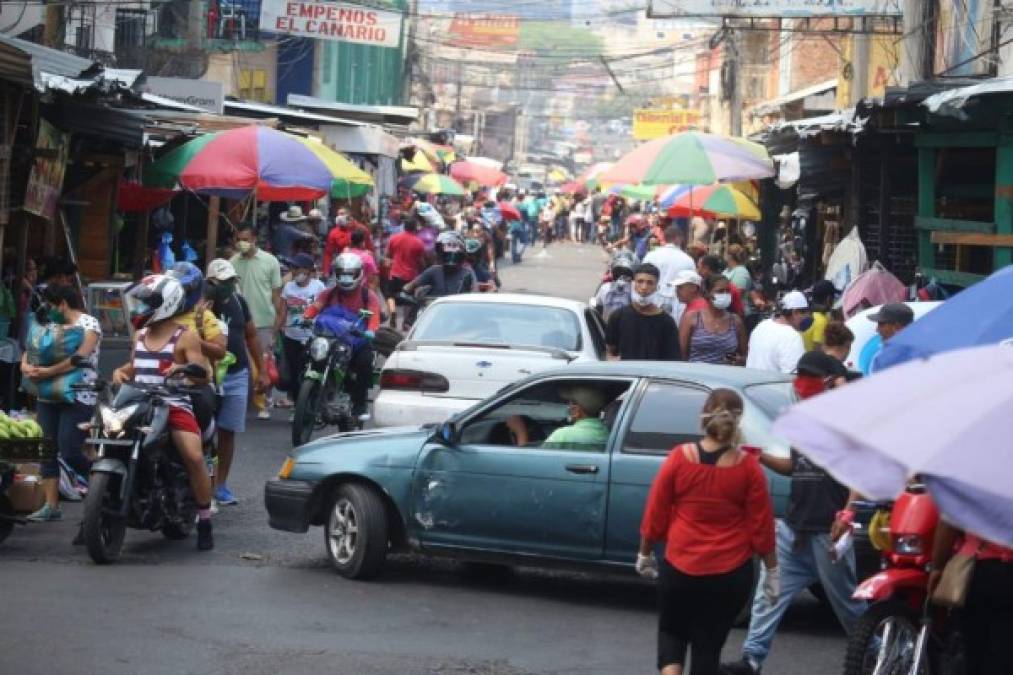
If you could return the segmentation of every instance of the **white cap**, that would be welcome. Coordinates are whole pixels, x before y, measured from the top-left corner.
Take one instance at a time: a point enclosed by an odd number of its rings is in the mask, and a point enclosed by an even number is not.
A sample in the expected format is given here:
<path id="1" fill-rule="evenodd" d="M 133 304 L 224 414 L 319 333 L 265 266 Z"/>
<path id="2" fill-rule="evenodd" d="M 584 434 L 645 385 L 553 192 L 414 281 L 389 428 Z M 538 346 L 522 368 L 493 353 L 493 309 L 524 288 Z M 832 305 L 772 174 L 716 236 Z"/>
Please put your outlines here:
<path id="1" fill-rule="evenodd" d="M 809 309 L 809 304 L 804 294 L 799 291 L 795 290 L 786 294 L 781 301 L 781 307 L 785 310 L 804 310 Z"/>
<path id="2" fill-rule="evenodd" d="M 225 281 L 237 277 L 237 273 L 231 262 L 227 260 L 219 258 L 211 261 L 208 266 L 207 273 L 207 278 L 217 281 Z"/>
<path id="3" fill-rule="evenodd" d="M 668 284 L 673 287 L 678 287 L 685 284 L 694 284 L 698 286 L 702 286 L 702 277 L 697 273 L 691 270 L 680 270 L 677 274 L 673 281 Z"/>

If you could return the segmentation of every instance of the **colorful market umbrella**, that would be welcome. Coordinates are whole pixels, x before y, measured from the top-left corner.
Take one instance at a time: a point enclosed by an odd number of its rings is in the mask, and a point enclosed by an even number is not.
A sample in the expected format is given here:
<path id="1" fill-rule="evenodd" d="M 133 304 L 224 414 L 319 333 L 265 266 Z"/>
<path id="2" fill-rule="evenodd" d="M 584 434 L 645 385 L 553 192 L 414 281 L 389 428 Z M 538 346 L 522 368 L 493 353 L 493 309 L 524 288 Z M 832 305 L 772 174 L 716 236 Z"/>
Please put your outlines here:
<path id="1" fill-rule="evenodd" d="M 259 201 L 309 201 L 331 193 L 333 182 L 338 179 L 361 185 L 373 185 L 372 178 L 341 155 L 320 142 L 282 132 L 263 126 L 251 125 L 230 130 L 203 135 L 171 151 L 144 169 L 143 182 L 146 187 L 173 188 L 177 186 L 202 194 L 241 199 L 253 192 Z"/>
<path id="2" fill-rule="evenodd" d="M 754 202 L 731 185 L 720 185 L 698 186 L 686 190 L 676 198 L 668 210 L 669 215 L 700 215 L 757 220 L 761 218 L 760 211 Z"/>
<path id="3" fill-rule="evenodd" d="M 668 186 L 654 186 L 640 184 L 636 185 L 617 185 L 613 186 L 608 190 L 612 194 L 619 195 L 628 199 L 639 201 L 653 201 L 658 197 L 662 190 L 667 189 Z"/>
<path id="4" fill-rule="evenodd" d="M 421 174 L 411 177 L 406 181 L 405 186 L 416 192 L 428 194 L 440 194 L 454 196 L 463 196 L 467 194 L 467 190 L 462 185 L 452 178 L 443 174 L 431 173 L 429 174 Z"/>
<path id="5" fill-rule="evenodd" d="M 435 163 L 428 157 L 424 153 L 416 152 L 412 160 L 400 159 L 402 173 L 408 174 L 413 173 L 432 173 L 437 171 L 436 167 L 439 163 Z"/>
<path id="6" fill-rule="evenodd" d="M 601 185 L 597 178 L 603 173 L 612 168 L 613 164 L 609 162 L 599 162 L 589 167 L 573 181 L 589 191 L 595 189 Z M 640 181 L 612 181 L 623 183 L 636 183 Z"/>
<path id="7" fill-rule="evenodd" d="M 598 180 L 605 183 L 648 184 L 684 184 L 707 185 L 714 183 L 766 178 L 774 175 L 773 162 L 764 146 L 739 138 L 731 138 L 694 131 L 686 131 L 647 142 L 630 152 L 599 176 Z"/>
<path id="8" fill-rule="evenodd" d="M 501 214 L 505 220 L 522 220 L 522 216 L 516 207 L 509 202 L 501 201 L 498 204 Z"/>
<path id="9" fill-rule="evenodd" d="M 1013 430 L 1013 346 L 989 345 L 944 352 L 926 359 L 915 359 L 790 407 L 775 423 L 772 430 L 841 482 L 873 500 L 894 499 L 912 476 L 920 476 L 947 521 L 1002 545 L 1013 546 L 1013 483 L 1009 475 Z"/>
<path id="10" fill-rule="evenodd" d="M 456 160 L 456 154 L 452 146 L 438 144 L 422 139 L 412 139 L 411 144 L 424 153 L 430 158 L 436 162 L 444 164 L 448 164 Z"/>
<path id="11" fill-rule="evenodd" d="M 494 168 L 465 160 L 454 162 L 450 167 L 450 174 L 453 178 L 462 183 L 475 183 L 484 187 L 495 187 L 504 185 L 509 178 L 506 174 Z"/>

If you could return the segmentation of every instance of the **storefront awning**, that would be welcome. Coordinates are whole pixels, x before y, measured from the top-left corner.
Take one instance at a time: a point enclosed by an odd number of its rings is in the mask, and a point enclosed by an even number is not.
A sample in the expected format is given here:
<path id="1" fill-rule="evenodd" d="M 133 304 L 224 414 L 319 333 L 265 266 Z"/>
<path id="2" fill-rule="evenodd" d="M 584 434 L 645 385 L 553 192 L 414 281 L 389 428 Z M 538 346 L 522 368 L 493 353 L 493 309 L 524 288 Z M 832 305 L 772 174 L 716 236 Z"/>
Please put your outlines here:
<path id="1" fill-rule="evenodd" d="M 340 113 L 342 117 L 368 122 L 406 126 L 417 121 L 419 114 L 419 108 L 399 106 L 371 105 L 357 105 L 338 102 L 305 95 L 289 94 L 287 98 L 287 104 L 293 108 L 317 110 L 325 110 Z"/>
<path id="2" fill-rule="evenodd" d="M 838 80 L 835 78 L 796 91 L 780 97 L 756 104 L 749 111 L 751 115 L 756 116 L 769 115 L 777 112 L 784 106 L 801 101 L 808 98 L 826 93 L 837 88 Z"/>
<path id="3" fill-rule="evenodd" d="M 1013 94 L 1013 77 L 989 79 L 978 84 L 952 89 L 935 94 L 925 99 L 922 103 L 932 114 L 962 118 L 966 116 L 963 109 L 971 99 L 981 97 L 993 95 Z"/>

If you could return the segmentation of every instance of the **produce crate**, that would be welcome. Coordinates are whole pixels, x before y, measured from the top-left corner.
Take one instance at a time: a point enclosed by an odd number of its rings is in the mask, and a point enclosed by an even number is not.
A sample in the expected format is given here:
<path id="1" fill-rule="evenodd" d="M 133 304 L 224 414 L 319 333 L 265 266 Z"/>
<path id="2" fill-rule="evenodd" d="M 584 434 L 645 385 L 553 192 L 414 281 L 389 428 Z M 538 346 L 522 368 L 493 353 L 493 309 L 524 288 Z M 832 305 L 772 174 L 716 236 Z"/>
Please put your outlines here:
<path id="1" fill-rule="evenodd" d="M 0 439 L 0 463 L 42 462 L 52 459 L 56 451 L 56 445 L 52 439 L 42 438 L 13 438 L 9 439 Z"/>

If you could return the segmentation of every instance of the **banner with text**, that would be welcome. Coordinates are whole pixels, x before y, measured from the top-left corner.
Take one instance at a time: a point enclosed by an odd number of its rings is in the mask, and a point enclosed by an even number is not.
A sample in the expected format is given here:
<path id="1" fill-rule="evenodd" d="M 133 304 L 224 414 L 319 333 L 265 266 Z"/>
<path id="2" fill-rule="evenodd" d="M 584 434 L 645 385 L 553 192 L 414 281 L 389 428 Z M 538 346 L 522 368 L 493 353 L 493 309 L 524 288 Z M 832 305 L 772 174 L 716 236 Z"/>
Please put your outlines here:
<path id="1" fill-rule="evenodd" d="M 661 18 L 692 16 L 752 17 L 772 17 L 795 18 L 833 16 L 902 16 L 901 0 L 651 0 L 648 9 L 648 17 Z"/>
<path id="2" fill-rule="evenodd" d="M 260 30 L 302 37 L 397 48 L 400 43 L 403 16 L 400 12 L 383 10 L 353 4 L 315 0 L 261 0 Z"/>
<path id="3" fill-rule="evenodd" d="M 456 14 L 450 25 L 449 32 L 457 46 L 477 46 L 504 47 L 516 45 L 518 41 L 519 29 L 519 20 L 517 16 L 499 15 L 486 15 L 480 16 L 464 14 Z"/>
<path id="4" fill-rule="evenodd" d="M 633 122 L 633 137 L 638 140 L 648 140 L 680 132 L 694 127 L 699 124 L 700 114 L 697 110 L 674 109 L 640 109 L 634 111 Z"/>

